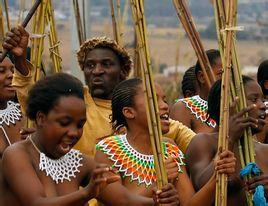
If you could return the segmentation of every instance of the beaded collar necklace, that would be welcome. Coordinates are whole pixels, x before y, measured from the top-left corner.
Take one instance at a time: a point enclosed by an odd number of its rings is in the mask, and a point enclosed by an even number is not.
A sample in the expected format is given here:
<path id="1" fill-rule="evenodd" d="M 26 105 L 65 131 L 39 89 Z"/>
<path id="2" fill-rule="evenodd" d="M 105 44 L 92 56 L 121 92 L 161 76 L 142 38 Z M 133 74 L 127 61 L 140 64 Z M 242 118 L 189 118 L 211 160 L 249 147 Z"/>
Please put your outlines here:
<path id="1" fill-rule="evenodd" d="M 208 108 L 208 104 L 207 101 L 204 100 L 198 95 L 191 97 L 177 100 L 177 102 L 183 102 L 186 106 L 190 110 L 193 115 L 195 115 L 196 119 L 202 121 L 200 122 L 205 123 L 209 126 L 213 128 L 217 127 L 216 126 L 216 122 L 213 119 L 209 118 L 207 112 Z"/>
<path id="2" fill-rule="evenodd" d="M 5 137 L 7 141 L 9 146 L 11 145 L 11 142 L 3 126 L 5 125 L 9 126 L 11 124 L 15 125 L 16 123 L 16 121 L 20 120 L 22 116 L 19 104 L 12 101 L 9 101 L 8 100 L 6 109 L 2 110 L 0 110 L 0 127 L 3 132 Z"/>
<path id="3" fill-rule="evenodd" d="M 82 161 L 82 153 L 78 150 L 72 149 L 66 154 L 60 158 L 58 159 L 52 159 L 48 157 L 38 149 L 38 148 L 33 141 L 30 135 L 29 137 L 28 137 L 32 144 L 39 154 L 40 155 L 39 160 L 39 170 L 41 171 L 45 171 L 46 175 L 51 177 L 56 183 L 57 185 L 60 181 L 61 183 L 65 180 L 71 181 L 71 177 L 75 178 L 76 177 L 76 173 L 80 173 L 79 167 L 82 166 L 81 159 Z"/>
<path id="4" fill-rule="evenodd" d="M 102 151 L 107 155 L 109 159 L 113 161 L 113 167 L 117 168 L 124 178 L 126 177 L 130 177 L 130 181 L 137 181 L 139 185 L 144 183 L 147 188 L 154 182 L 156 182 L 156 174 L 154 164 L 154 160 L 153 155 L 147 155 L 140 153 L 131 146 L 127 140 L 126 135 L 120 135 L 116 136 L 112 136 L 104 139 L 97 144 L 97 149 Z M 174 157 L 178 167 L 178 172 L 182 172 L 181 166 L 186 164 L 183 163 L 184 156 L 177 146 L 173 145 L 169 143 L 163 142 L 164 150 L 164 155 L 166 159 L 171 156 Z"/>

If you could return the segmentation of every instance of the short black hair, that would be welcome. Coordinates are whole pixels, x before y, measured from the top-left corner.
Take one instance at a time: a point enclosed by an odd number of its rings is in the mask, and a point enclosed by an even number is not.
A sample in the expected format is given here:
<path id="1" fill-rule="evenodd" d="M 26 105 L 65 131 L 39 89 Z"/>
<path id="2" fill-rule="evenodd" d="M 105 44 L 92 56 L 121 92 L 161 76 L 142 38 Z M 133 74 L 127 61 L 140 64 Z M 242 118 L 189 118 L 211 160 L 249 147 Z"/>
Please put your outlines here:
<path id="1" fill-rule="evenodd" d="M 267 80 L 268 80 L 268 60 L 263 61 L 260 65 L 259 64 L 257 75 L 257 80 L 262 89 L 263 93 L 266 95 L 267 95 L 266 92 L 267 94 L 267 89 L 264 88 L 264 81 Z"/>
<path id="2" fill-rule="evenodd" d="M 221 80 L 217 80 L 212 86 L 209 93 L 208 100 L 208 109 L 207 114 L 208 112 L 209 117 L 216 121 L 216 122 L 218 126 L 220 122 L 220 110 L 221 92 Z M 242 75 L 243 86 L 244 85 L 251 81 L 255 81 L 254 79 L 248 76 Z"/>
<path id="3" fill-rule="evenodd" d="M 34 121 L 36 118 L 37 112 L 42 112 L 46 114 L 56 105 L 60 97 L 65 96 L 74 96 L 84 100 L 83 90 L 83 86 L 80 80 L 71 75 L 64 73 L 58 73 L 53 75 L 45 77 L 34 84 L 29 93 L 27 101 L 27 109 L 26 113 L 29 118 Z"/>
<path id="4" fill-rule="evenodd" d="M 186 94 L 186 91 L 189 90 L 195 93 L 196 91 L 196 85 L 197 87 L 196 83 L 197 79 L 196 81 L 195 68 L 195 66 L 193 66 L 186 70 L 186 72 L 184 74 L 182 81 L 182 92 L 185 98 Z"/>
<path id="5" fill-rule="evenodd" d="M 211 50 L 207 50 L 206 53 L 209 61 L 212 67 L 216 62 L 216 58 L 217 59 L 221 57 L 220 55 L 220 51 L 215 49 L 209 49 Z M 196 62 L 195 69 L 195 73 L 196 77 L 199 71 L 203 71 L 202 70 L 199 60 Z"/>
<path id="6" fill-rule="evenodd" d="M 142 84 L 142 80 L 139 78 L 130 78 L 132 79 L 125 80 L 119 83 L 115 88 L 113 92 L 112 99 L 112 121 L 113 129 L 115 130 L 119 130 L 119 128 L 124 127 L 128 127 L 127 122 L 124 116 L 122 111 L 124 107 L 130 107 L 134 106 L 134 97 L 137 93 L 137 88 Z"/>

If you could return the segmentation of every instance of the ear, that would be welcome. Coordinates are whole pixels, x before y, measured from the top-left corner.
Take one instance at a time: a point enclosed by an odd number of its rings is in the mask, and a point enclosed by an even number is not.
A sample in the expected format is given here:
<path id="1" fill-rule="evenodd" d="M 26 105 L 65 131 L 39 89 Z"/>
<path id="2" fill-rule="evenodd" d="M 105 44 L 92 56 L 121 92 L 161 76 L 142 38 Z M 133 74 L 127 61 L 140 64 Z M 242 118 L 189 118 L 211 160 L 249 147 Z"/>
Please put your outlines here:
<path id="1" fill-rule="evenodd" d="M 121 80 L 125 80 L 127 78 L 127 74 L 126 71 L 121 68 L 120 74 L 120 78 Z"/>
<path id="2" fill-rule="evenodd" d="M 198 71 L 197 76 L 198 83 L 199 81 L 201 84 L 205 84 L 206 80 L 205 82 L 205 78 L 204 75 L 202 71 Z"/>
<path id="3" fill-rule="evenodd" d="M 36 122 L 37 126 L 43 126 L 46 119 L 46 115 L 42 112 L 38 111 L 40 112 L 37 112 L 36 117 Z"/>
<path id="4" fill-rule="evenodd" d="M 134 119 L 135 117 L 135 112 L 133 108 L 131 107 L 124 107 L 122 110 L 122 112 L 125 118 L 128 119 Z"/>

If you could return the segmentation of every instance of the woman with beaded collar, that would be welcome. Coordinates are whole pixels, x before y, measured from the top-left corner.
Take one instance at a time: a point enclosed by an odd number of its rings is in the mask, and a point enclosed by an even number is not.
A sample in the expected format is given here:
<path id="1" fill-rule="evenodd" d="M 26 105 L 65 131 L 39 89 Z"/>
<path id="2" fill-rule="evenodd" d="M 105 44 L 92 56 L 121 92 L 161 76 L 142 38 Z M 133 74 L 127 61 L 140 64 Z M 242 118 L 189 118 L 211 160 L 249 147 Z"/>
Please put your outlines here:
<path id="1" fill-rule="evenodd" d="M 8 196 L 5 191 L 1 185 L 3 185 L 2 172 L 2 167 L 1 163 L 2 159 L 2 155 L 5 149 L 10 145 L 17 141 L 21 140 L 21 136 L 20 132 L 23 127 L 25 122 L 23 116 L 20 105 L 14 101 L 16 94 L 19 99 L 23 99 L 21 93 L 25 88 L 19 87 L 18 89 L 17 85 L 13 85 L 13 80 L 16 79 L 18 80 L 21 75 L 27 77 L 26 80 L 30 80 L 31 76 L 31 65 L 26 59 L 26 49 L 27 47 L 29 34 L 25 31 L 23 27 L 19 26 L 15 28 L 12 28 L 10 32 L 8 32 L 3 44 L 3 48 L 10 49 L 11 55 L 7 55 L 9 56 L 13 55 L 14 64 L 12 63 L 10 58 L 6 57 L 0 64 L 0 199 L 7 198 L 8 200 Z"/>
<path id="2" fill-rule="evenodd" d="M 25 140 L 13 144 L 5 150 L 2 161 L 3 167 L 3 174 L 7 187 L 5 188 L 12 198 L 5 202 L 0 202 L 0 205 L 10 205 L 14 206 L 19 205 L 74 205 L 78 206 L 86 205 L 88 200 L 97 196 L 100 191 L 108 184 L 119 179 L 118 175 L 115 175 L 113 170 L 104 164 L 95 164 L 94 160 L 84 155 L 77 150 L 72 149 L 82 135 L 83 130 L 83 126 L 86 120 L 86 108 L 83 97 L 83 85 L 79 80 L 67 74 L 60 73 L 52 76 L 47 77 L 37 82 L 30 91 L 27 106 L 27 116 L 36 123 L 36 133 Z M 79 186 L 86 186 L 80 190 Z"/>
<path id="3" fill-rule="evenodd" d="M 122 81 L 114 90 L 112 100 L 112 121 L 114 128 L 126 127 L 127 131 L 127 135 L 122 135 L 112 136 L 104 139 L 97 144 L 97 151 L 95 159 L 99 162 L 107 164 L 118 169 L 121 177 L 120 180 L 107 186 L 101 194 L 100 199 L 104 200 L 110 197 L 110 202 L 116 202 L 118 198 L 117 192 L 117 188 L 122 185 L 133 193 L 153 198 L 152 186 L 156 184 L 156 177 L 151 147 L 147 122 L 146 112 L 144 104 L 144 91 L 142 87 L 142 81 L 137 78 Z M 184 157 L 182 153 L 177 146 L 166 138 L 163 143 L 164 149 L 164 154 L 166 161 L 166 165 L 170 189 L 166 192 L 156 196 L 164 198 L 159 203 L 177 205 L 212 205 L 215 195 L 215 185 L 216 181 L 215 174 L 209 181 L 199 192 L 195 194 L 192 184 L 185 170 Z M 225 151 L 219 155 L 219 159 L 215 160 L 215 172 L 231 174 L 235 171 L 235 159 L 232 152 Z M 158 103 L 161 122 L 162 132 L 167 133 L 169 129 L 169 110 L 163 93 L 159 85 L 156 85 L 156 91 Z M 108 197 L 112 191 L 114 196 Z"/>

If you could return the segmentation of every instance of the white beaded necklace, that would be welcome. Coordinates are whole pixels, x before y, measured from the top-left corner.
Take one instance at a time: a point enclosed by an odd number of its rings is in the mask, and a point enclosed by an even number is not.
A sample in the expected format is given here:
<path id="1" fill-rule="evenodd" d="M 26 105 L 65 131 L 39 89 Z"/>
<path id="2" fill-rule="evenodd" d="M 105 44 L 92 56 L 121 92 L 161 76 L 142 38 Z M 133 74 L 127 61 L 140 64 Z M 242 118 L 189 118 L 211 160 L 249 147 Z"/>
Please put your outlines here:
<path id="1" fill-rule="evenodd" d="M 78 173 L 80 172 L 79 167 L 83 165 L 81 162 L 82 158 L 82 153 L 78 150 L 72 149 L 66 154 L 60 158 L 55 160 L 48 157 L 38 149 L 38 148 L 33 141 L 31 137 L 29 137 L 29 141 L 30 140 L 34 147 L 38 152 L 40 156 L 39 161 L 39 170 L 47 172 L 46 173 L 46 175 L 51 177 L 56 183 L 57 185 L 60 181 L 61 183 L 65 180 L 71 181 L 71 177 L 75 178 L 76 174 L 74 173 Z"/>
<path id="2" fill-rule="evenodd" d="M 7 104 L 7 108 L 3 110 L 0 110 L 0 127 L 2 130 L 7 141 L 10 146 L 11 144 L 11 142 L 3 126 L 3 124 L 9 126 L 11 123 L 15 125 L 16 124 L 16 120 L 20 120 L 22 116 L 19 104 L 12 101 L 8 101 Z"/>

